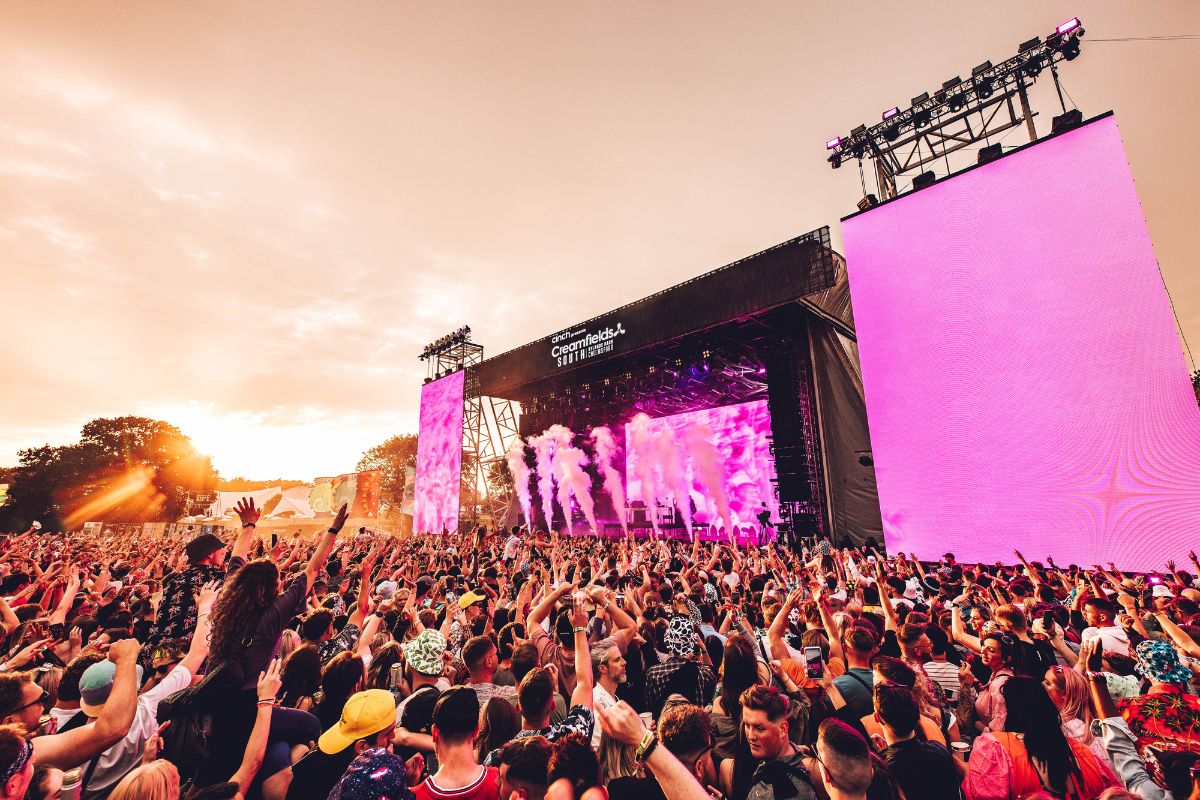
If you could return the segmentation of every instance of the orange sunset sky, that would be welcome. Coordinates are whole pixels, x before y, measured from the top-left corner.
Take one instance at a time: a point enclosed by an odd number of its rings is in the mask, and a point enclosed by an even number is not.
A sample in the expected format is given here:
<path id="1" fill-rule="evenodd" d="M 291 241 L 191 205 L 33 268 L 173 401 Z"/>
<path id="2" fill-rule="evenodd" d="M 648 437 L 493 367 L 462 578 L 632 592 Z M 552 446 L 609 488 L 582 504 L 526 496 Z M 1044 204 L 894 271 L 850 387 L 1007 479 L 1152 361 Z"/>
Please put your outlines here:
<path id="1" fill-rule="evenodd" d="M 415 2 L 5 2 L 0 34 L 0 250 L 5 341 L 0 353 L 0 465 L 12 465 L 23 446 L 74 441 L 83 422 L 98 416 L 143 413 L 176 423 L 230 476 L 308 478 L 352 469 L 362 451 L 395 433 L 415 432 L 423 366 L 416 358 L 423 344 L 467 323 L 492 355 L 825 224 L 853 211 L 862 190 L 853 164 L 833 172 L 826 163 L 823 142 L 988 59 L 998 62 L 1076 13 L 1088 29 L 1081 58 L 1063 68 L 1064 85 L 1086 117 L 1115 108 L 1165 279 L 1192 347 L 1200 353 L 1200 272 L 1196 268 L 1195 186 L 1200 180 L 1200 41 L 1100 41 L 1200 32 L 1200 2 L 1167 2 L 590 2 L 505 2 Z M 1048 78 L 1034 92 L 1042 132 L 1058 110 Z M 1024 142 L 1019 129 L 1004 144 Z"/>

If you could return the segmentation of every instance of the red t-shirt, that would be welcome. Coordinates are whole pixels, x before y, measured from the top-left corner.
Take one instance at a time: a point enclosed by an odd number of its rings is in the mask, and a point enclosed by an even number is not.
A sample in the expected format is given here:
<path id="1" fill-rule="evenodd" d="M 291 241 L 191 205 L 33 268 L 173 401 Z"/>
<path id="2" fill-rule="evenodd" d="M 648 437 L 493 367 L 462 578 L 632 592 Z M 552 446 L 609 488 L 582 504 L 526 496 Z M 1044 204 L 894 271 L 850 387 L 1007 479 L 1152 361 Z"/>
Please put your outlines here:
<path id="1" fill-rule="evenodd" d="M 437 785 L 431 775 L 414 789 L 416 800 L 499 800 L 499 773 L 497 768 L 491 767 L 481 767 L 481 772 L 478 778 L 467 786 L 457 789 L 445 789 Z"/>

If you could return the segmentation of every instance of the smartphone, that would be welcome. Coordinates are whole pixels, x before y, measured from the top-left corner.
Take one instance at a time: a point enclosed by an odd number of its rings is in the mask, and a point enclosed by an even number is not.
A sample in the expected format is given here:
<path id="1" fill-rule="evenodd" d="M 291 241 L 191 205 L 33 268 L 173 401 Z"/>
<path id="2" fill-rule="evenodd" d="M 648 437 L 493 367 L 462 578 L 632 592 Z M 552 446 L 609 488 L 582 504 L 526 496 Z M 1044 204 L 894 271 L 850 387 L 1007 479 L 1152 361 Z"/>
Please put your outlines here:
<path id="1" fill-rule="evenodd" d="M 1053 635 L 1055 622 L 1053 612 L 1047 609 L 1042 616 L 1042 625 L 1046 635 L 1052 637 Z"/>
<path id="2" fill-rule="evenodd" d="M 819 680 L 822 676 L 824 672 L 823 657 L 821 648 L 817 646 L 805 646 L 802 652 L 806 665 L 806 676 L 813 680 Z"/>
<path id="3" fill-rule="evenodd" d="M 271 537 L 271 545 L 272 549 L 278 546 L 278 538 L 277 533 L 272 532 Z"/>

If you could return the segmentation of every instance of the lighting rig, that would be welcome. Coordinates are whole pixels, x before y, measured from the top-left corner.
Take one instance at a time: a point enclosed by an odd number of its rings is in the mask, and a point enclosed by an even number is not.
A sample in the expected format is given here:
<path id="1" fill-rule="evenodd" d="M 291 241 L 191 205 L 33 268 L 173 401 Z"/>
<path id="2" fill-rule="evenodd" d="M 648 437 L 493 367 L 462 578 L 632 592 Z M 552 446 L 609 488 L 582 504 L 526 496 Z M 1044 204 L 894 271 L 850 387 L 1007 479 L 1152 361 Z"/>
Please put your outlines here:
<path id="1" fill-rule="evenodd" d="M 471 341 L 471 328 L 465 325 L 425 346 L 418 359 L 429 362 L 429 366 L 426 383 L 446 376 L 482 361 L 483 347 Z"/>
<path id="2" fill-rule="evenodd" d="M 957 76 L 944 81 L 940 89 L 913 97 L 909 108 L 893 107 L 883 112 L 881 122 L 869 127 L 863 123 L 844 136 L 837 136 L 825 141 L 829 162 L 835 170 L 846 160 L 870 158 L 874 164 L 877 194 L 868 192 L 858 205 L 863 210 L 897 195 L 897 179 L 911 174 L 914 191 L 936 181 L 936 175 L 926 167 L 944 158 L 949 172 L 948 155 L 983 140 L 989 144 L 978 153 L 978 163 L 985 163 L 1002 155 L 1001 145 L 991 143 L 990 138 L 1025 122 L 1031 142 L 1037 138 L 1027 90 L 1046 69 L 1052 74 L 1063 114 L 1054 118 L 1052 133 L 1080 124 L 1083 116 L 1077 111 L 1067 112 L 1058 75 L 1058 64 L 1075 60 L 1080 55 L 1080 41 L 1085 32 L 1078 16 L 1059 25 L 1049 36 L 1033 38 L 1021 44 L 1016 55 L 996 65 L 989 60 L 975 67 L 967 79 Z"/>

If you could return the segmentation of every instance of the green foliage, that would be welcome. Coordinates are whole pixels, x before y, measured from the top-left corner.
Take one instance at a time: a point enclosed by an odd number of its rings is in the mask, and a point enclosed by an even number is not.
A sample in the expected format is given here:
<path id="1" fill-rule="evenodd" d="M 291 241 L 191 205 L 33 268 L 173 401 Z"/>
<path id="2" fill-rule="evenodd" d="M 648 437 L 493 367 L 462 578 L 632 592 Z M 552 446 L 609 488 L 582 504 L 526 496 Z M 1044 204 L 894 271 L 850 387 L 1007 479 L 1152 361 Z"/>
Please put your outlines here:
<path id="1" fill-rule="evenodd" d="M 23 530 L 36 518 L 49 530 L 61 529 L 67 522 L 73 527 L 90 520 L 133 522 L 177 519 L 183 512 L 187 491 L 213 489 L 217 478 L 209 457 L 198 453 L 187 436 L 170 423 L 141 417 L 126 417 L 94 419 L 83 427 L 78 443 L 61 446 L 44 445 L 19 451 L 19 465 L 12 470 L 8 504 L 0 509 L 0 530 Z M 74 519 L 82 513 L 89 519 Z"/>

